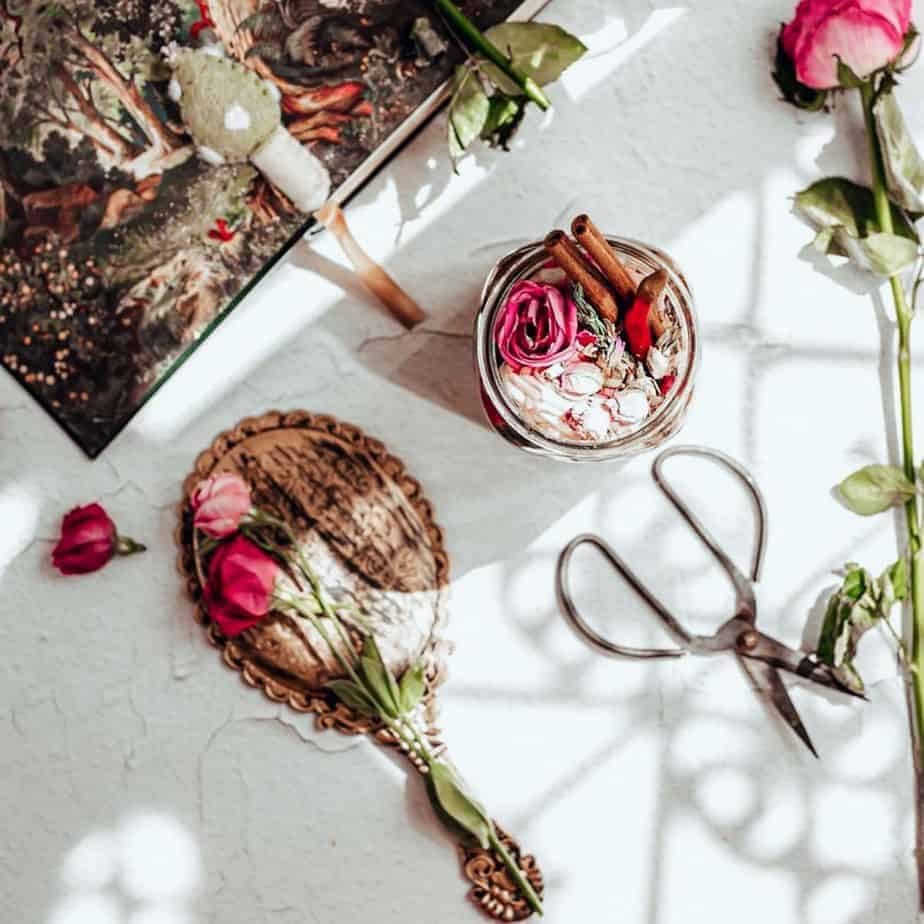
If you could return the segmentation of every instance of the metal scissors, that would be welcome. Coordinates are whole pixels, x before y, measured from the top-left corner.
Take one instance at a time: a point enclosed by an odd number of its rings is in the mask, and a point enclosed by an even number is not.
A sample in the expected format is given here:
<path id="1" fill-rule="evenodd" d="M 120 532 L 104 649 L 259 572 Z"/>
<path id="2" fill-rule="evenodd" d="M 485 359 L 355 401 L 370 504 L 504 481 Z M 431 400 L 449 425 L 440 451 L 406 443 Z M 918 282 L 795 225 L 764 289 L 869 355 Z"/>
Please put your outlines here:
<path id="1" fill-rule="evenodd" d="M 757 629 L 754 585 L 759 579 L 765 548 L 767 513 L 764 498 L 751 474 L 731 457 L 717 450 L 701 446 L 687 445 L 666 449 L 655 458 L 652 468 L 653 478 L 661 490 L 707 546 L 727 574 L 735 589 L 735 613 L 710 636 L 689 633 L 655 594 L 650 591 L 617 553 L 601 537 L 591 534 L 578 535 L 565 547 L 559 558 L 556 577 L 558 594 L 565 616 L 581 638 L 594 649 L 608 656 L 638 659 L 678 658 L 689 653 L 701 655 L 732 651 L 756 690 L 817 757 L 817 752 L 780 677 L 780 670 L 785 671 L 832 690 L 864 698 L 841 682 L 833 670 L 812 654 L 790 648 Z M 680 455 L 703 457 L 723 465 L 742 481 L 753 498 L 756 512 L 756 539 L 749 576 L 743 574 L 719 545 L 717 541 L 666 480 L 663 470 L 665 460 Z M 618 644 L 597 632 L 583 617 L 576 606 L 569 585 L 570 564 L 574 552 L 585 544 L 599 550 L 632 587 L 652 608 L 678 646 L 673 648 L 635 648 Z"/>

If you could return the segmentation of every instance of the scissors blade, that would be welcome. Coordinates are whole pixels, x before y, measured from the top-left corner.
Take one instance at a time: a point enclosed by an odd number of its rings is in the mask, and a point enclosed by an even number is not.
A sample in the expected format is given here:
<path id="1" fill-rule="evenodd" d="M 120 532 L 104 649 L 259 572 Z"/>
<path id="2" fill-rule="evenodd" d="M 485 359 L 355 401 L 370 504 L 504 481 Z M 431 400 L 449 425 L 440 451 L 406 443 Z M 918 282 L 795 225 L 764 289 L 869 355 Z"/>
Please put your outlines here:
<path id="1" fill-rule="evenodd" d="M 739 653 L 743 656 L 756 659 L 830 689 L 865 700 L 867 699 L 863 693 L 851 688 L 840 679 L 834 669 L 820 661 L 814 655 L 793 649 L 763 633 L 757 633 L 758 637 L 757 642 L 751 650 Z"/>
<path id="2" fill-rule="evenodd" d="M 755 688 L 776 710 L 790 728 L 795 732 L 817 759 L 818 754 L 798 714 L 780 677 L 779 672 L 773 665 L 763 661 L 739 656 L 738 660 L 751 680 Z"/>

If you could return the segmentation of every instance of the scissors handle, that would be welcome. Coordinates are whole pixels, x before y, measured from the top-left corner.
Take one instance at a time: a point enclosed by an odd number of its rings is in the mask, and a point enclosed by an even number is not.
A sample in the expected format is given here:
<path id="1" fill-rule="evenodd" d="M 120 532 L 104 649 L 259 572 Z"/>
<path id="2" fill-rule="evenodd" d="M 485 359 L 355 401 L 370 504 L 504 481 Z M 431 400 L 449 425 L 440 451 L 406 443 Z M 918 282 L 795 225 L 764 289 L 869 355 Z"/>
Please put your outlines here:
<path id="1" fill-rule="evenodd" d="M 675 658 L 685 655 L 694 639 L 673 616 L 659 599 L 649 591 L 635 574 L 605 541 L 593 534 L 581 534 L 573 539 L 560 554 L 557 570 L 557 586 L 560 602 L 567 619 L 580 637 L 587 643 L 605 655 L 638 659 L 652 659 Z M 570 591 L 570 565 L 573 554 L 581 545 L 592 545 L 601 552 L 634 589 L 656 612 L 670 634 L 674 636 L 683 647 L 679 648 L 638 648 L 620 645 L 602 636 L 581 616 Z"/>
<path id="2" fill-rule="evenodd" d="M 721 451 L 707 447 L 692 445 L 681 445 L 662 451 L 655 459 L 652 468 L 653 477 L 658 485 L 678 511 L 708 547 L 732 581 L 736 589 L 738 615 L 753 622 L 756 616 L 756 606 L 752 583 L 759 580 L 764 557 L 766 537 L 767 511 L 763 495 L 750 473 L 731 457 Z M 728 556 L 708 529 L 680 497 L 668 481 L 663 471 L 664 461 L 677 455 L 696 456 L 719 462 L 741 480 L 747 488 L 755 503 L 757 517 L 755 542 L 749 577 L 745 576 Z"/>

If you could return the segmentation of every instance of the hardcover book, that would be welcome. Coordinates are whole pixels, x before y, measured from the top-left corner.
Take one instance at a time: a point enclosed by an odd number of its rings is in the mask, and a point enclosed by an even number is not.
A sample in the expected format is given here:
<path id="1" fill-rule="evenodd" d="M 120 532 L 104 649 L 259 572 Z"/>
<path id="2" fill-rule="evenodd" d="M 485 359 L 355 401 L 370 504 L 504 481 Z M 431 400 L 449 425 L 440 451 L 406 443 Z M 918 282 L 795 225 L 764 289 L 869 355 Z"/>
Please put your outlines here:
<path id="1" fill-rule="evenodd" d="M 336 201 L 345 202 L 445 100 L 446 84 L 463 53 L 428 0 L 0 0 L 0 361 L 90 456 L 96 456 L 313 221 L 248 163 L 213 162 L 194 147 L 170 91 L 169 58 L 177 48 L 213 41 L 275 88 L 287 131 L 328 168 Z M 464 0 L 459 5 L 484 29 L 510 16 L 529 18 L 545 0 Z"/>

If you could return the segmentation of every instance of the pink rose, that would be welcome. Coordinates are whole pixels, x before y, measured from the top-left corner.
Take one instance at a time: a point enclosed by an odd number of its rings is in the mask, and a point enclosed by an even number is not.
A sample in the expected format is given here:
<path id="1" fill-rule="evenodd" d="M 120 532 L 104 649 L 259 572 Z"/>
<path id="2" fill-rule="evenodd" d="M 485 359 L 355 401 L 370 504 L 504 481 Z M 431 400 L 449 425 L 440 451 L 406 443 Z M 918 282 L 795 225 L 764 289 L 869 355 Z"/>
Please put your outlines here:
<path id="1" fill-rule="evenodd" d="M 210 560 L 208 577 L 203 593 L 209 615 L 226 637 L 232 637 L 261 622 L 273 606 L 273 596 L 276 580 L 282 570 L 278 562 L 249 540 L 238 534 L 231 542 L 220 545 Z"/>
<path id="2" fill-rule="evenodd" d="M 501 355 L 506 362 L 515 368 L 545 368 L 574 354 L 577 331 L 577 309 L 573 301 L 556 287 L 527 280 L 519 280 L 512 288 L 495 324 L 495 339 Z"/>
<path id="3" fill-rule="evenodd" d="M 146 550 L 145 546 L 127 537 L 119 536 L 115 524 L 100 504 L 94 503 L 74 508 L 63 518 L 60 537 L 52 553 L 52 563 L 64 576 L 88 573 L 98 570 L 108 563 L 114 555 L 127 555 Z"/>
<path id="4" fill-rule="evenodd" d="M 838 87 L 837 60 L 838 56 L 859 77 L 864 78 L 890 63 L 902 50 L 911 19 L 911 0 L 801 0 L 792 21 L 784 27 L 781 37 L 782 49 L 792 59 L 798 81 L 811 88 L 822 90 Z"/>
<path id="5" fill-rule="evenodd" d="M 237 530 L 243 517 L 252 509 L 253 504 L 248 486 L 239 475 L 232 473 L 223 473 L 209 478 L 199 483 L 192 493 L 190 499 L 190 504 L 194 513 L 194 526 L 209 536 L 215 538 L 224 538 Z"/>

